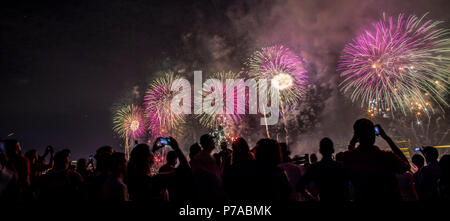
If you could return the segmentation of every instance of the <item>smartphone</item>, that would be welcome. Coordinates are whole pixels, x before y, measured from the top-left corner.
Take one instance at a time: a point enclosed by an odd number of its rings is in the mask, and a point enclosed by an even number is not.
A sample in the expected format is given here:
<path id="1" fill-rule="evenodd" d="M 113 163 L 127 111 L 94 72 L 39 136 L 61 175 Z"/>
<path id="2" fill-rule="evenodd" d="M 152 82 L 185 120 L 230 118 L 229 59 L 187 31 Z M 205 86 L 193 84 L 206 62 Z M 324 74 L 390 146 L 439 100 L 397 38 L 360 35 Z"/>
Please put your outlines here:
<path id="1" fill-rule="evenodd" d="M 93 160 L 93 156 L 91 154 L 89 157 L 89 161 L 92 161 Z"/>
<path id="2" fill-rule="evenodd" d="M 161 138 L 160 137 L 159 142 L 161 145 L 162 146 L 164 146 L 169 145 L 170 141 L 170 138 Z"/>
<path id="3" fill-rule="evenodd" d="M 375 133 L 375 135 L 380 135 L 380 130 L 378 126 L 376 126 L 374 127 Z"/>

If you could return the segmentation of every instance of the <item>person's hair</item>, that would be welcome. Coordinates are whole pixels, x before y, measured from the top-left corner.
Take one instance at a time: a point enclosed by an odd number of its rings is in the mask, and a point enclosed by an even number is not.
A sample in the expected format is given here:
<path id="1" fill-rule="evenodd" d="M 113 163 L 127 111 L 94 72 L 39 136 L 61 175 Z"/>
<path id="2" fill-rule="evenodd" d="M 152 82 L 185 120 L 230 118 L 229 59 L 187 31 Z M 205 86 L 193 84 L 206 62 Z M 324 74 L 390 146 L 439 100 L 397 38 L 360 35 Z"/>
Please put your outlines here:
<path id="1" fill-rule="evenodd" d="M 245 139 L 241 137 L 237 137 L 232 143 L 232 159 L 233 163 L 234 163 L 241 160 L 249 160 L 251 159 L 251 155 L 249 150 L 249 146 Z"/>
<path id="2" fill-rule="evenodd" d="M 279 143 L 276 140 L 268 138 L 265 138 L 258 141 L 255 148 L 256 148 L 255 158 L 257 162 L 266 165 L 271 166 L 275 166 L 281 162 L 282 160 L 281 152 Z"/>
<path id="3" fill-rule="evenodd" d="M 343 160 L 344 162 L 344 152 L 340 152 L 336 154 L 335 157 L 336 157 L 336 161 L 342 162 Z"/>
<path id="4" fill-rule="evenodd" d="M 425 160 L 423 156 L 419 154 L 414 154 L 411 159 L 412 163 L 415 165 L 419 168 L 423 167 L 424 165 Z"/>
<path id="5" fill-rule="evenodd" d="M 167 159 L 167 163 L 172 164 L 176 163 L 177 157 L 177 156 L 176 152 L 172 150 L 173 151 L 169 151 L 167 154 L 166 159 Z"/>
<path id="6" fill-rule="evenodd" d="M 317 155 L 315 153 L 311 153 L 313 154 L 310 154 L 309 159 L 310 157 L 310 162 L 312 163 L 316 163 L 318 160 Z"/>
<path id="7" fill-rule="evenodd" d="M 19 142 L 18 140 L 12 139 L 7 139 L 2 141 L 3 143 L 6 155 L 11 156 L 12 156 L 16 155 L 18 151 L 17 149 L 17 145 Z"/>
<path id="8" fill-rule="evenodd" d="M 200 137 L 200 145 L 202 146 L 203 150 L 208 151 L 214 149 L 214 145 L 211 145 L 212 141 L 213 143 L 214 141 L 212 136 L 208 134 L 205 134 Z"/>
<path id="9" fill-rule="evenodd" d="M 68 152 L 66 151 L 58 151 L 57 153 L 56 151 L 54 158 L 54 162 L 55 168 L 59 168 L 59 169 L 63 168 L 65 169 L 70 161 L 69 156 L 70 156 Z"/>
<path id="10" fill-rule="evenodd" d="M 359 139 L 360 144 L 366 144 L 373 145 L 375 141 L 375 134 L 374 125 L 372 121 L 368 119 L 364 118 L 363 118 L 356 121 L 353 126 L 354 131 L 354 135 Z"/>
<path id="11" fill-rule="evenodd" d="M 194 143 L 194 144 L 190 146 L 189 153 L 189 157 L 191 161 L 197 153 L 198 154 L 201 150 L 201 148 L 199 144 L 198 143 Z"/>
<path id="12" fill-rule="evenodd" d="M 87 165 L 87 160 L 84 158 L 80 158 L 79 160 L 78 158 L 77 165 L 77 170 L 85 169 Z"/>
<path id="13" fill-rule="evenodd" d="M 113 175 L 117 176 L 121 174 L 123 174 L 124 175 L 126 171 L 126 167 L 127 163 L 125 154 L 121 152 L 116 152 L 111 155 L 111 170 Z"/>
<path id="14" fill-rule="evenodd" d="M 94 157 L 96 161 L 96 170 L 101 172 L 105 172 L 109 170 L 109 161 L 112 154 L 114 152 L 112 147 L 110 146 L 103 146 L 99 148 L 98 148 Z"/>
<path id="15" fill-rule="evenodd" d="M 431 146 L 427 146 L 423 148 L 422 152 L 424 155 L 427 161 L 428 162 L 432 161 L 436 161 L 438 158 L 439 154 L 437 149 Z"/>
<path id="16" fill-rule="evenodd" d="M 320 142 L 319 152 L 323 155 L 321 156 L 331 156 L 334 152 L 334 145 L 331 139 L 327 137 L 324 137 Z"/>
<path id="17" fill-rule="evenodd" d="M 139 144 L 135 146 L 131 152 L 128 170 L 130 176 L 137 176 L 148 175 L 150 172 L 151 166 L 151 164 L 152 166 L 154 161 L 152 152 L 150 151 L 150 147 L 146 144 Z"/>

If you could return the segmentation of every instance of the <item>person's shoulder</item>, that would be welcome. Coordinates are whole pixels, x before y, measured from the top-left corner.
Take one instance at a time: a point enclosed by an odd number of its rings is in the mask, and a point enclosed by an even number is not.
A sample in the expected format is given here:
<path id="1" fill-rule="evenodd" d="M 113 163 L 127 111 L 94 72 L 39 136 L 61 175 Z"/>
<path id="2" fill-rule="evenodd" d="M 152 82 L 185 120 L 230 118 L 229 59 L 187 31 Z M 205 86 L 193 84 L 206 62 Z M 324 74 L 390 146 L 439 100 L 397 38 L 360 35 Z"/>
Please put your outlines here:
<path id="1" fill-rule="evenodd" d="M 398 159 L 398 157 L 394 152 L 387 150 L 383 150 L 377 147 L 376 146 L 376 150 L 382 157 L 394 159 Z"/>
<path id="2" fill-rule="evenodd" d="M 357 148 L 352 150 L 347 150 L 343 152 L 342 153 L 342 157 L 344 161 L 347 160 L 351 159 L 358 155 L 359 153 L 359 149 Z"/>

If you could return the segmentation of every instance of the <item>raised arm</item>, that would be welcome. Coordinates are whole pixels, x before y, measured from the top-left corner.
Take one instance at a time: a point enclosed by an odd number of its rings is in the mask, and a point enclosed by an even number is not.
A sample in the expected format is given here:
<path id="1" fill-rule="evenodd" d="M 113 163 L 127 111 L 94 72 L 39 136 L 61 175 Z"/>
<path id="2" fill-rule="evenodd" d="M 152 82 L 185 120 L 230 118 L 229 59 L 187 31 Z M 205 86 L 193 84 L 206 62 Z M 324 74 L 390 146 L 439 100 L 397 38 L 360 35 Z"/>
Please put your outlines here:
<path id="1" fill-rule="evenodd" d="M 178 157 L 180 163 L 179 167 L 186 168 L 190 168 L 189 164 L 186 157 L 185 156 L 183 152 L 179 147 L 178 142 L 172 137 L 170 137 L 170 141 L 169 144 L 176 153 Z"/>
<path id="2" fill-rule="evenodd" d="M 404 154 L 400 149 L 389 136 L 388 136 L 380 125 L 375 125 L 379 128 L 380 134 L 380 136 L 386 141 L 393 152 L 394 153 L 402 160 L 410 167 L 409 165 L 409 161 L 408 160 Z M 408 170 L 410 169 L 409 167 Z"/>

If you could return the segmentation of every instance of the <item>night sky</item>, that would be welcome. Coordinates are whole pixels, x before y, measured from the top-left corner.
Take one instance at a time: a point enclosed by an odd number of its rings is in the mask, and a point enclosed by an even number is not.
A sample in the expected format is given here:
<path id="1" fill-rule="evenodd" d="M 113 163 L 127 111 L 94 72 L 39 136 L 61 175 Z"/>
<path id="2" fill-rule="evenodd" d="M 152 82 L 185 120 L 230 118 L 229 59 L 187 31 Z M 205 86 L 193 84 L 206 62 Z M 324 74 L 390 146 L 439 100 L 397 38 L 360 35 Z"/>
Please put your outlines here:
<path id="1" fill-rule="evenodd" d="M 111 107 L 119 98 L 131 94 L 136 86 L 141 95 L 150 81 L 160 75 L 160 71 L 168 70 L 177 71 L 181 69 L 187 77 L 192 76 L 194 70 L 201 70 L 205 73 L 222 70 L 240 70 L 243 60 L 256 48 L 278 43 L 285 44 L 300 53 L 311 65 L 314 72 L 311 81 L 319 85 L 324 85 L 333 91 L 322 113 L 342 113 L 349 108 L 357 113 L 357 108 L 344 101 L 337 89 L 339 74 L 334 70 L 342 47 L 365 28 L 378 19 L 383 12 L 396 16 L 400 12 L 421 15 L 429 11 L 429 18 L 446 21 L 445 27 L 450 27 L 450 1 L 441 0 L 427 1 L 317 1 L 313 0 L 301 1 L 190 1 L 160 1 L 138 0 L 134 1 L 100 0 L 82 1 L 76 0 L 32 1 L 28 2 L 15 0 L 0 2 L 0 77 L 0 137 L 4 138 L 9 134 L 22 141 L 25 150 L 33 148 L 42 151 L 48 143 L 57 149 L 70 148 L 75 158 L 85 157 L 103 145 L 112 145 L 117 151 L 120 141 L 112 132 Z M 327 116 L 323 118 L 329 126 L 322 131 L 333 131 L 340 126 L 337 121 L 347 120 L 346 125 L 350 127 L 356 116 Z"/>

